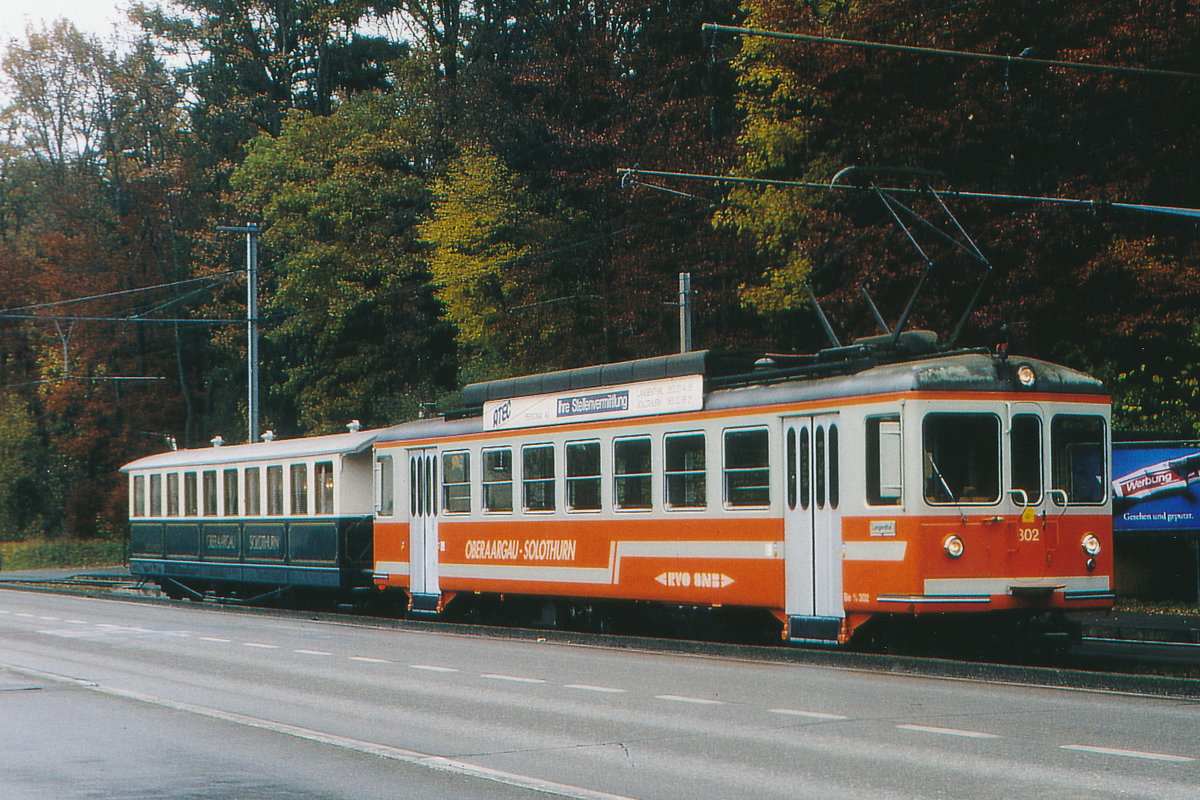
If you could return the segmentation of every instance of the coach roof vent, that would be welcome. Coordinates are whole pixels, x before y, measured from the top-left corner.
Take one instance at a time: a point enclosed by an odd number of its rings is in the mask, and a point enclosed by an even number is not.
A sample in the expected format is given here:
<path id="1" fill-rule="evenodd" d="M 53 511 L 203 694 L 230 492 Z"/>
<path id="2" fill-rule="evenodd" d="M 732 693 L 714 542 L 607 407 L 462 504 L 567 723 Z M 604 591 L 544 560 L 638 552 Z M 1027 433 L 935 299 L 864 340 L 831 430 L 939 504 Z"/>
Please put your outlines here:
<path id="1" fill-rule="evenodd" d="M 277 438 L 273 430 L 267 430 L 260 437 L 263 442 L 269 443 L 273 442 Z"/>
<path id="2" fill-rule="evenodd" d="M 361 429 L 361 422 L 357 419 L 355 419 L 346 425 L 347 428 L 350 433 L 358 433 Z"/>
<path id="3" fill-rule="evenodd" d="M 224 445 L 224 441 L 222 436 L 218 435 L 211 440 L 210 440 L 213 447 L 218 448 Z"/>

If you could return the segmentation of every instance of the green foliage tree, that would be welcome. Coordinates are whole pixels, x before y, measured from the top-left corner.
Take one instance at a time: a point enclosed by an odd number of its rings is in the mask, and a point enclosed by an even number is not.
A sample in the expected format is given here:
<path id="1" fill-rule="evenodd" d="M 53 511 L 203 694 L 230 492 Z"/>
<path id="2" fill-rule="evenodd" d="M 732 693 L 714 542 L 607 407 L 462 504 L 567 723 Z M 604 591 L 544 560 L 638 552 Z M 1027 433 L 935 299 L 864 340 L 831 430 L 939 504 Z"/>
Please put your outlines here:
<path id="1" fill-rule="evenodd" d="M 356 417 L 369 426 L 384 424 L 414 413 L 413 394 L 430 399 L 454 381 L 450 331 L 437 319 L 438 308 L 426 289 L 416 228 L 431 202 L 425 168 L 429 142 L 422 105 L 401 94 L 365 95 L 349 100 L 328 117 L 293 114 L 278 137 L 256 137 L 245 161 L 232 178 L 240 200 L 247 208 L 261 209 L 267 229 L 262 241 L 274 250 L 274 295 L 268 299 L 269 336 L 282 351 L 284 361 L 282 391 L 294 400 L 301 421 L 308 431 L 333 431 Z"/>
<path id="2" fill-rule="evenodd" d="M 33 456 L 38 438 L 36 420 L 24 400 L 15 394 L 6 393 L 0 396 L 0 541 L 17 540 L 38 529 L 37 495 L 33 475 L 38 467 Z"/>

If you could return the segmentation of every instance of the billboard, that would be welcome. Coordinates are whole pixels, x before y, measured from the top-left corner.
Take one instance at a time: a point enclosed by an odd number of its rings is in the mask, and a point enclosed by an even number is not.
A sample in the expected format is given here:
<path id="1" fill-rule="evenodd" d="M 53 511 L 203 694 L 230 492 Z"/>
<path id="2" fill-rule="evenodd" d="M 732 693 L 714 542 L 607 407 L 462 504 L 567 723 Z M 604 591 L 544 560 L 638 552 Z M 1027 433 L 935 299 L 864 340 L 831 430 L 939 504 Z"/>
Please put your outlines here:
<path id="1" fill-rule="evenodd" d="M 1163 443 L 1113 443 L 1113 465 L 1114 531 L 1200 531 L 1200 443 L 1167 442 Z"/>

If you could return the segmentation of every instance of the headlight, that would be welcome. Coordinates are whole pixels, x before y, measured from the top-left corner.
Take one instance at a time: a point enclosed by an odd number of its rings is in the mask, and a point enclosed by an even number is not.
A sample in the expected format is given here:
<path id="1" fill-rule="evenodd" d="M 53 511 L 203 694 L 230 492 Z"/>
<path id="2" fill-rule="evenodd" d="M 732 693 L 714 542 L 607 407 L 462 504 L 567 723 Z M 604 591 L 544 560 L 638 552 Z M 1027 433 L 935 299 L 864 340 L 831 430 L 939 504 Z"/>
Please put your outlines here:
<path id="1" fill-rule="evenodd" d="M 1100 541 L 1095 535 L 1089 533 L 1084 535 L 1081 541 L 1082 548 L 1087 555 L 1092 556 L 1096 556 L 1101 552 L 1102 548 Z"/>
<path id="2" fill-rule="evenodd" d="M 1036 381 L 1036 375 L 1031 365 L 1027 364 L 1022 364 L 1017 367 L 1016 374 L 1017 379 L 1021 386 L 1025 388 L 1032 388 Z"/>
<path id="3" fill-rule="evenodd" d="M 948 556 L 957 559 L 962 555 L 965 549 L 963 541 L 957 535 L 951 535 L 944 539 L 943 546 Z"/>

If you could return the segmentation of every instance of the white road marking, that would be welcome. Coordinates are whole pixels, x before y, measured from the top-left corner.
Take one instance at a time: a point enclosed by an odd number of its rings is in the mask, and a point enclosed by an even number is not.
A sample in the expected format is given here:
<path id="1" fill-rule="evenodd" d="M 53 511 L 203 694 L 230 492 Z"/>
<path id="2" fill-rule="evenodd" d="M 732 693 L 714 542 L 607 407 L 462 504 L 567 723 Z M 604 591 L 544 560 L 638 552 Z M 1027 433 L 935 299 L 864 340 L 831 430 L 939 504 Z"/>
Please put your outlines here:
<path id="1" fill-rule="evenodd" d="M 331 656 L 333 653 L 326 651 L 313 650 L 305 649 L 297 649 L 292 652 L 299 654 L 319 656 Z"/>
<path id="2" fill-rule="evenodd" d="M 1002 738 L 995 734 L 968 730 L 910 724 L 899 724 L 895 726 L 901 729 L 920 732 L 969 738 L 983 739 Z"/>
<path id="3" fill-rule="evenodd" d="M 218 643 L 231 643 L 231 639 L 216 637 L 199 637 L 200 641 L 204 641 Z"/>
<path id="4" fill-rule="evenodd" d="M 723 704 L 723 701 L 703 698 L 690 697 L 670 694 L 664 695 L 657 695 L 656 699 L 685 703 L 704 705 L 718 705 Z"/>
<path id="5" fill-rule="evenodd" d="M 382 664 L 393 663 L 389 661 L 390 660 L 377 658 L 360 656 L 350 656 L 348 660 L 366 663 L 375 663 Z"/>
<path id="6" fill-rule="evenodd" d="M 542 679 L 524 677 L 501 674 L 484 674 L 480 677 L 491 679 L 518 683 L 535 684 L 547 683 Z"/>
<path id="7" fill-rule="evenodd" d="M 243 642 L 242 645 L 246 647 L 262 649 L 279 649 L 278 645 L 254 642 Z"/>
<path id="8" fill-rule="evenodd" d="M 607 693 L 614 694 L 627 692 L 626 689 L 601 686 L 584 684 L 567 684 L 564 688 L 600 693 Z"/>
<path id="9" fill-rule="evenodd" d="M 57 621 L 61 618 L 55 616 L 39 616 L 38 619 L 46 621 Z"/>
<path id="10" fill-rule="evenodd" d="M 22 612 L 14 612 L 14 616 L 25 618 L 34 618 L 35 616 L 34 614 Z"/>
<path id="11" fill-rule="evenodd" d="M 88 624 L 86 620 L 72 619 L 64 620 L 69 624 L 81 625 Z"/>
<path id="12" fill-rule="evenodd" d="M 1177 763 L 1186 763 L 1196 760 L 1190 757 L 1142 751 L 1072 744 L 1070 745 L 1060 745 L 1061 749 L 1108 755 Z"/>
<path id="13" fill-rule="evenodd" d="M 420 670 L 441 673 L 455 673 L 460 671 L 455 668 L 444 667 L 440 666 L 420 664 L 412 664 L 409 668 Z"/>
<path id="14" fill-rule="evenodd" d="M 308 741 L 384 758 L 440 772 L 454 774 L 573 800 L 636 800 L 630 797 L 480 766 L 456 759 L 441 757 L 231 712 L 117 688 L 79 679 L 6 664 L 0 665 L 11 671 L 42 680 L 64 683 L 104 695 L 125 699 L 256 729 L 268 731 Z"/>
<path id="15" fill-rule="evenodd" d="M 849 719 L 849 717 L 841 715 L 819 712 L 781 708 L 769 709 L 769 713 L 832 721 L 844 721 Z"/>

